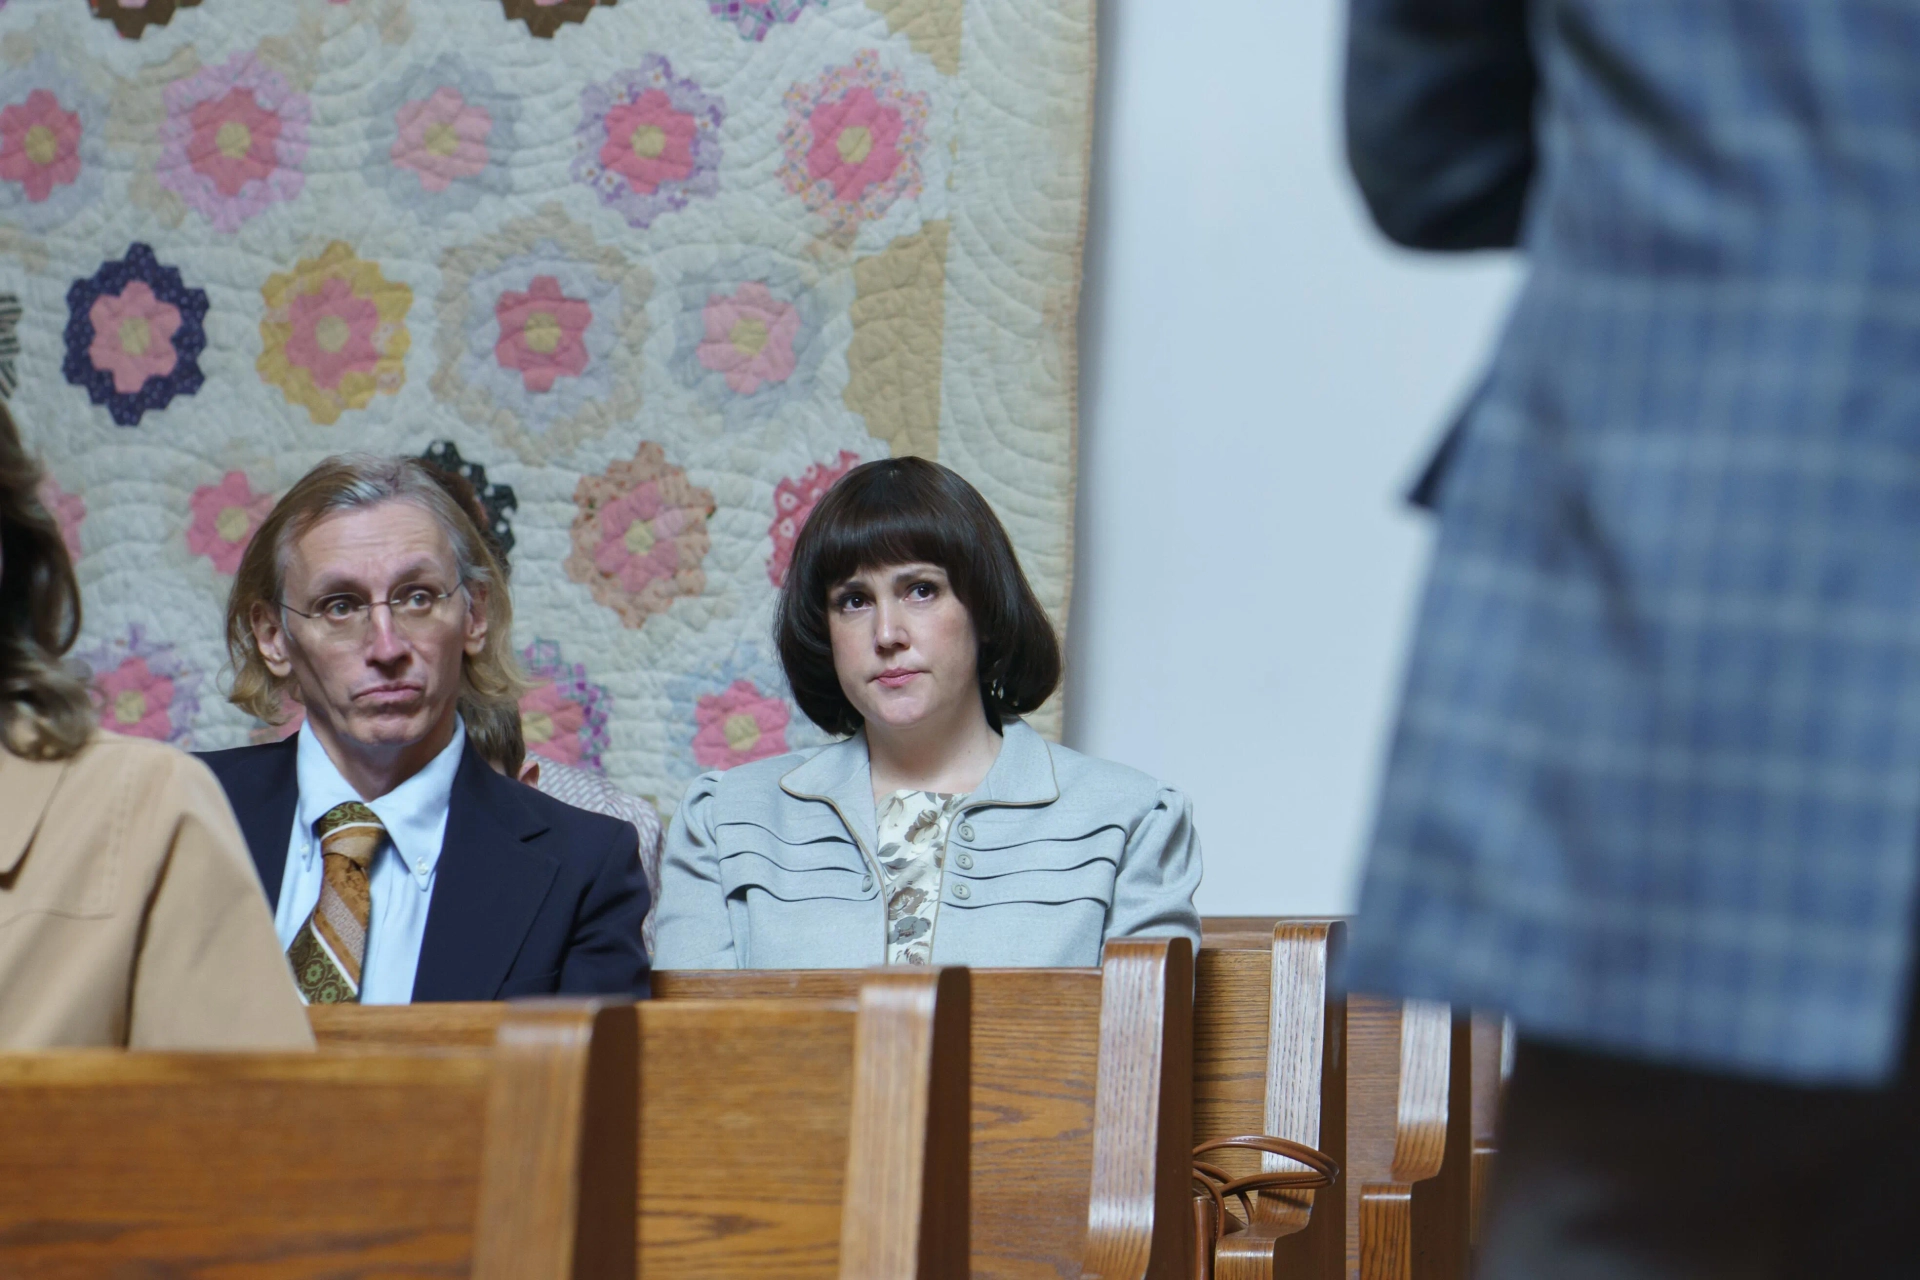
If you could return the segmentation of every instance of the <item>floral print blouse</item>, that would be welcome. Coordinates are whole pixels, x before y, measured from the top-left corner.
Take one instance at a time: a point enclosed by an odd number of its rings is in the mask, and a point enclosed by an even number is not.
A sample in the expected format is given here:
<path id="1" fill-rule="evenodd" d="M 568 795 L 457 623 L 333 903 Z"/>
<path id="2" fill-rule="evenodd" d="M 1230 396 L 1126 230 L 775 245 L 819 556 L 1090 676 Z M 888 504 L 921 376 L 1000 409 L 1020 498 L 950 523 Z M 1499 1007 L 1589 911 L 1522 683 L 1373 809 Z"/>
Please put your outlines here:
<path id="1" fill-rule="evenodd" d="M 901 789 L 888 797 L 877 813 L 878 860 L 882 871 L 887 910 L 886 964 L 924 965 L 930 963 L 934 926 L 940 899 L 948 831 L 967 796 Z"/>

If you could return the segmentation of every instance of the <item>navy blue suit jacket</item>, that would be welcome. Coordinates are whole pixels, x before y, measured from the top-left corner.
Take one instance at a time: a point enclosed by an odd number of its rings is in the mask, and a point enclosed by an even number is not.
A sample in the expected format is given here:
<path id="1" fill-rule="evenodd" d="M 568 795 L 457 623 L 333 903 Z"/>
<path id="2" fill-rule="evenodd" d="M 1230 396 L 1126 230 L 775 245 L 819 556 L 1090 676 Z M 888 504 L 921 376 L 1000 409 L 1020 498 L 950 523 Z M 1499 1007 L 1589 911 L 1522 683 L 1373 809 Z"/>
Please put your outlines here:
<path id="1" fill-rule="evenodd" d="M 453 782 L 449 814 L 413 990 L 413 1001 L 483 1001 L 542 994 L 646 996 L 650 964 L 640 938 L 650 898 L 637 856 L 637 836 L 632 825 L 567 805 L 492 771 L 469 742 Z M 227 792 L 270 902 L 277 905 L 297 802 L 296 739 L 201 755 Z"/>

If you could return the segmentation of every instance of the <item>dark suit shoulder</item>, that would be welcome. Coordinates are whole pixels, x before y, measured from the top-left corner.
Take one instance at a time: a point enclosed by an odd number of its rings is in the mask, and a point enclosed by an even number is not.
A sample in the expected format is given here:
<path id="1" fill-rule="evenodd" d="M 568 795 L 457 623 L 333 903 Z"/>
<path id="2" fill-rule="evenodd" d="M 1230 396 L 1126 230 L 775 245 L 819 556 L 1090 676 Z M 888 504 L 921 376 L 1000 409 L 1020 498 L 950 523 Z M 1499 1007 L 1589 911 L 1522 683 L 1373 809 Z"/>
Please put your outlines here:
<path id="1" fill-rule="evenodd" d="M 270 904 L 277 903 L 297 800 L 297 738 L 293 734 L 280 742 L 197 754 L 197 758 L 210 769 L 226 794 L 241 829 Z"/>
<path id="2" fill-rule="evenodd" d="M 295 767 L 297 748 L 297 735 L 290 735 L 280 742 L 221 750 L 194 753 L 197 758 L 208 766 L 231 792 L 235 783 L 256 778 L 270 777 Z"/>
<path id="3" fill-rule="evenodd" d="M 513 790 L 513 795 L 549 828 L 546 839 L 564 851 L 573 850 L 596 862 L 603 860 L 610 852 L 637 847 L 637 833 L 630 822 L 573 806 L 523 783 L 495 775 L 498 785 Z"/>
<path id="4" fill-rule="evenodd" d="M 489 768 L 470 745 L 454 789 L 453 803 L 459 804 L 463 792 L 497 819 L 514 828 L 518 838 L 567 865 L 592 870 L 619 853 L 633 853 L 637 848 L 637 836 L 631 824 L 569 805 Z"/>

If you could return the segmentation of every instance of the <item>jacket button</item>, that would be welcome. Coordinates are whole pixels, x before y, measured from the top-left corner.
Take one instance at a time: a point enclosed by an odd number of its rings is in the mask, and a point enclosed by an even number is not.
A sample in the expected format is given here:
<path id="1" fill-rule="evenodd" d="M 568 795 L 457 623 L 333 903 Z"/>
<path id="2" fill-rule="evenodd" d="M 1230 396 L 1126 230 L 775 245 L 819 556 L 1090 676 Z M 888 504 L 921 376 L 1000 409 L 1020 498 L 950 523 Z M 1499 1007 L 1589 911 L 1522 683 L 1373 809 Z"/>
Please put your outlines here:
<path id="1" fill-rule="evenodd" d="M 970 841 L 974 839 L 974 829 L 967 823 L 962 823 L 958 832 L 961 839 L 965 841 Z"/>
<path id="2" fill-rule="evenodd" d="M 959 868 L 963 870 L 971 870 L 974 864 L 973 860 L 969 854 L 963 852 L 958 855 L 956 861 Z"/>
<path id="3" fill-rule="evenodd" d="M 954 891 L 954 896 L 959 899 L 964 900 L 970 898 L 971 892 L 968 885 L 963 883 L 955 886 Z"/>
<path id="4" fill-rule="evenodd" d="M 861 886 L 862 891 L 868 891 L 872 889 L 873 885 L 873 878 L 870 874 L 862 877 Z"/>

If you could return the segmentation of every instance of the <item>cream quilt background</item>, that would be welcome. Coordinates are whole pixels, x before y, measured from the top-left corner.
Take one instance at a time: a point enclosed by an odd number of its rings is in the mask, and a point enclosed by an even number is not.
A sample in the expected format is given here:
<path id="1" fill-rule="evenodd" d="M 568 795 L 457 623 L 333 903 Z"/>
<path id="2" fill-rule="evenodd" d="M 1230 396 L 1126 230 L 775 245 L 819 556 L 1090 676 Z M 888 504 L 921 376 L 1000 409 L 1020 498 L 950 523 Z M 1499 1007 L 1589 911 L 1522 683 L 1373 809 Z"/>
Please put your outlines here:
<path id="1" fill-rule="evenodd" d="M 53 477 L 46 495 L 78 555 L 87 611 L 82 643 L 108 726 L 206 750 L 272 736 L 222 698 L 221 607 L 241 550 L 277 494 L 322 456 L 354 448 L 454 456 L 481 485 L 511 546 L 517 645 L 537 683 L 522 710 L 533 751 L 599 770 L 670 811 L 691 776 L 824 740 L 790 703 L 767 634 L 795 528 L 825 484 L 857 461 L 909 452 L 939 458 L 976 482 L 1006 522 L 1041 599 L 1064 627 L 1071 560 L 1076 302 L 1091 119 L 1092 0 L 146 0 L 0 0 L 0 291 L 0 386 Z M 1035 718 L 1057 731 L 1057 704 Z"/>

